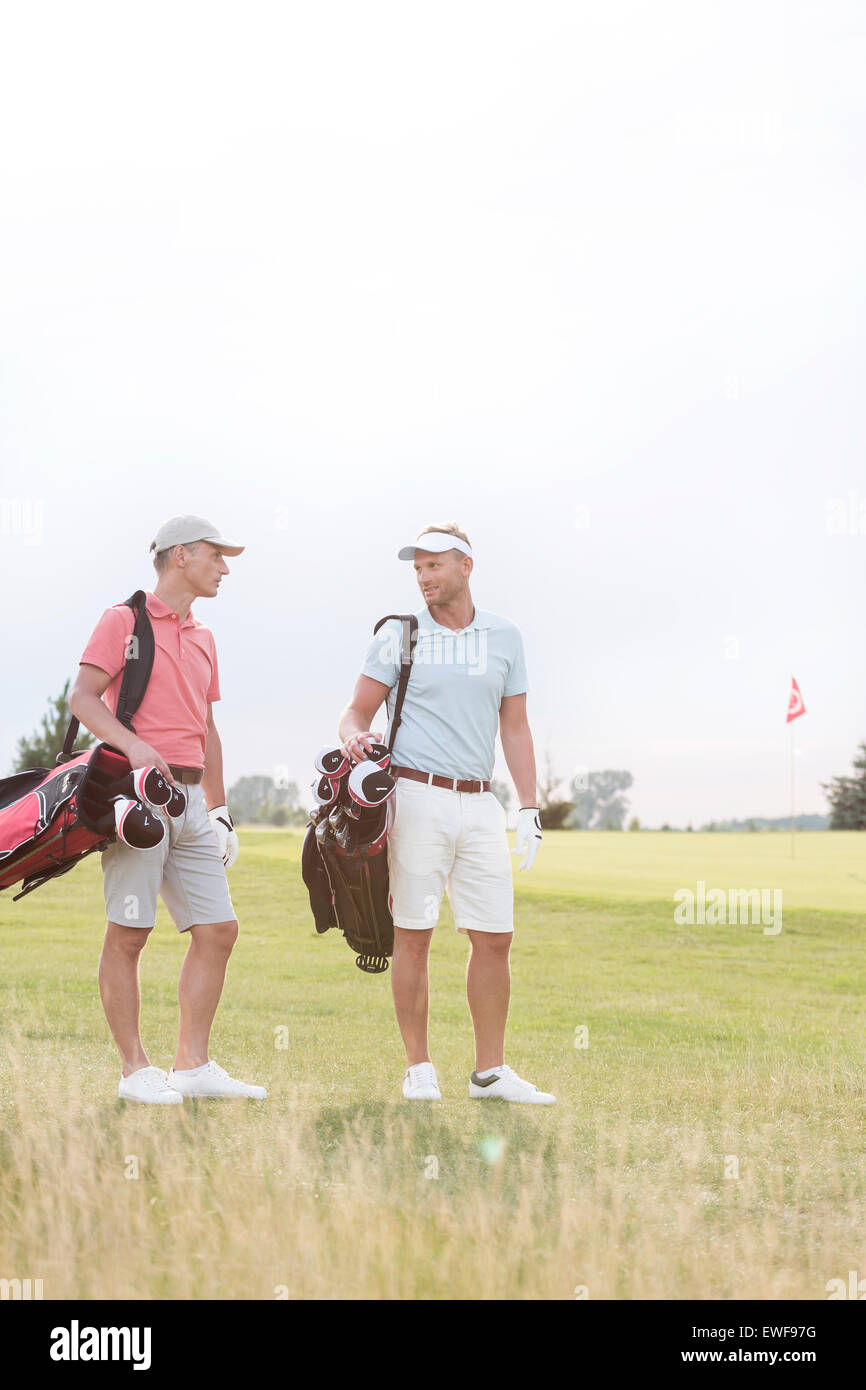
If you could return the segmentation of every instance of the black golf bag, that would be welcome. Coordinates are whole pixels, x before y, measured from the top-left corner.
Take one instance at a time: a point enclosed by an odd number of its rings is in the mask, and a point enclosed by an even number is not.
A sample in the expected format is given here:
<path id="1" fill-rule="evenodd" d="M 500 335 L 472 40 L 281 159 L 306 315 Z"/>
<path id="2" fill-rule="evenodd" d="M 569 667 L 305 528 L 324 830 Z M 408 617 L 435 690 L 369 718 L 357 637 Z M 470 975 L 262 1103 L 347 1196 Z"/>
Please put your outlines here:
<path id="1" fill-rule="evenodd" d="M 387 839 L 393 816 L 393 799 L 350 815 L 345 782 L 334 805 L 316 808 L 311 814 L 302 849 L 302 875 L 309 893 L 316 929 L 321 934 L 334 927 L 339 928 L 357 957 L 356 966 L 369 974 L 386 972 L 394 941 L 388 874 Z M 403 625 L 400 671 L 388 739 L 389 755 L 393 749 L 417 640 L 418 623 L 415 615 L 387 615 L 375 624 L 374 635 L 389 618 L 397 618 Z"/>

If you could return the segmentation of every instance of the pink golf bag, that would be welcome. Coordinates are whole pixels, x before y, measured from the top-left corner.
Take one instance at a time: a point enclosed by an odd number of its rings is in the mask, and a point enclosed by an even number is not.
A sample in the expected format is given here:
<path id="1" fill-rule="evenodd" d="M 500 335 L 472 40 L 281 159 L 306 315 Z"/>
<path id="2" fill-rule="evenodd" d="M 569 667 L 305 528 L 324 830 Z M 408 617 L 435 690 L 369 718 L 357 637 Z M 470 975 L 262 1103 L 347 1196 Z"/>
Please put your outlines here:
<path id="1" fill-rule="evenodd" d="M 71 719 L 55 769 L 27 769 L 0 781 L 0 891 L 21 881 L 21 891 L 14 895 L 16 900 L 67 871 L 93 851 L 104 849 L 115 837 L 114 809 L 109 797 L 116 789 L 116 783 L 131 772 L 127 757 L 104 743 L 76 755 L 72 751 L 80 726 L 76 718 Z M 127 728 L 134 729 L 131 721 L 143 698 L 153 665 L 154 641 L 143 590 L 138 591 L 125 602 L 136 614 L 135 643 L 130 643 L 118 700 L 117 717 Z"/>

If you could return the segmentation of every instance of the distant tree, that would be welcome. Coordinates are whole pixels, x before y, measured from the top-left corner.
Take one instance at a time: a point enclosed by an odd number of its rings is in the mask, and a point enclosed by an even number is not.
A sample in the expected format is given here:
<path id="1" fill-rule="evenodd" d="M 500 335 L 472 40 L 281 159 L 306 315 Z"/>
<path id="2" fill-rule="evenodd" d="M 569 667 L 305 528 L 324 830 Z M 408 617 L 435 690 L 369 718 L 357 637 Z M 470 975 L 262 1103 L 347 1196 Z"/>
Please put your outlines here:
<path id="1" fill-rule="evenodd" d="M 853 760 L 853 766 L 857 775 L 853 777 L 840 776 L 833 778 L 830 783 L 822 783 L 822 788 L 831 808 L 829 828 L 861 830 L 866 829 L 866 742 L 861 742 L 858 746 L 858 753 Z"/>
<path id="2" fill-rule="evenodd" d="M 640 831 L 641 825 L 639 818 L 635 815 L 629 823 L 628 828 L 630 832 L 636 831 Z"/>
<path id="3" fill-rule="evenodd" d="M 573 810 L 572 800 L 562 798 L 559 794 L 563 779 L 556 773 L 551 755 L 548 750 L 545 755 L 545 776 L 538 782 L 539 814 L 542 829 L 553 830 L 565 827 Z"/>
<path id="4" fill-rule="evenodd" d="M 278 786 L 272 778 L 264 775 L 253 775 L 240 778 L 228 791 L 228 801 L 233 819 L 239 823 L 248 822 L 273 823 L 279 824 L 294 823 L 297 818 L 296 812 L 302 816 L 299 807 L 299 790 L 296 783 L 291 782 L 284 786 Z M 279 811 L 283 811 L 283 820 L 274 823 L 273 816 Z"/>
<path id="5" fill-rule="evenodd" d="M 702 831 L 725 833 L 753 833 L 786 831 L 790 830 L 790 817 L 771 819 L 759 817 L 752 817 L 746 820 L 729 819 L 707 823 L 701 827 Z M 815 814 L 806 814 L 796 817 L 795 827 L 803 831 L 822 831 L 829 828 L 828 817 Z"/>
<path id="6" fill-rule="evenodd" d="M 61 750 L 71 716 L 68 706 L 69 679 L 58 696 L 48 699 L 49 712 L 43 716 L 40 728 L 30 736 L 19 739 L 12 771 L 16 772 L 34 768 L 54 768 L 57 755 Z M 75 742 L 73 751 L 80 752 L 93 746 L 95 740 L 86 730 L 82 730 Z"/>
<path id="7" fill-rule="evenodd" d="M 273 779 L 263 775 L 243 776 L 228 789 L 228 799 L 232 812 L 233 819 L 240 822 L 258 820 L 262 809 L 267 804 L 274 789 Z"/>
<path id="8" fill-rule="evenodd" d="M 624 770 L 605 770 L 590 773 L 585 787 L 582 780 L 575 779 L 572 786 L 574 793 L 572 824 L 578 828 L 591 829 L 622 829 L 628 809 L 628 799 L 623 795 L 633 784 L 633 774 Z"/>
<path id="9" fill-rule="evenodd" d="M 299 792 L 296 784 L 290 783 L 286 788 L 275 788 L 272 798 L 267 801 L 260 811 L 259 819 L 275 825 L 292 825 L 304 823 L 308 815 L 298 804 Z"/>
<path id="10" fill-rule="evenodd" d="M 542 829 L 549 830 L 555 830 L 569 828 L 569 823 L 573 810 L 573 802 L 565 800 L 549 801 L 544 807 L 539 807 L 539 816 Z"/>
<path id="11" fill-rule="evenodd" d="M 671 831 L 671 826 L 667 823 L 665 823 L 660 827 L 661 831 Z"/>
<path id="12" fill-rule="evenodd" d="M 693 832 L 693 827 L 691 823 L 689 823 L 686 828 L 687 832 Z"/>

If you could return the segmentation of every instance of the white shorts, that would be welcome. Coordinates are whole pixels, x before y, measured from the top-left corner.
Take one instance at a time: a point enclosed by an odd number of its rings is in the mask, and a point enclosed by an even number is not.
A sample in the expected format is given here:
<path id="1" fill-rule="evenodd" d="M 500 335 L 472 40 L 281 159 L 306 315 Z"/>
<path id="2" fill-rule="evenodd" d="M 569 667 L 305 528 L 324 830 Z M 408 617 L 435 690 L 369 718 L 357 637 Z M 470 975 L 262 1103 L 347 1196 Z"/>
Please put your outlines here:
<path id="1" fill-rule="evenodd" d="M 160 844 L 148 849 L 136 849 L 116 840 L 101 853 L 107 920 L 134 927 L 151 928 L 155 925 L 158 894 L 162 897 L 178 930 L 183 931 L 194 925 L 235 920 L 224 866 L 213 827 L 208 816 L 204 792 L 200 784 L 184 784 L 182 789 L 187 799 L 186 809 L 180 817 L 172 818 L 160 810 L 160 815 L 167 827 L 167 833 Z"/>
<path id="2" fill-rule="evenodd" d="M 394 821 L 388 839 L 390 903 L 395 926 L 425 931 L 437 925 L 443 891 L 447 890 L 458 931 L 513 932 L 513 884 L 504 810 L 492 792 L 461 793 L 400 777 L 396 783 Z"/>

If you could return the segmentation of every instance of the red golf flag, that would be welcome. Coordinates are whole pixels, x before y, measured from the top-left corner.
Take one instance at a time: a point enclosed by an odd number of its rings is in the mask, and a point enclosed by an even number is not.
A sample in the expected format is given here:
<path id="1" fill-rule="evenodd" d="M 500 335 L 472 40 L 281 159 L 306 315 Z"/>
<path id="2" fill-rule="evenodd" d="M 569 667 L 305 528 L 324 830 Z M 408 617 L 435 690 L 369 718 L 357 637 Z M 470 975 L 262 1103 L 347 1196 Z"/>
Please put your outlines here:
<path id="1" fill-rule="evenodd" d="M 786 723 L 790 723 L 795 719 L 806 712 L 804 702 L 796 680 L 792 676 L 792 686 L 789 699 Z"/>

